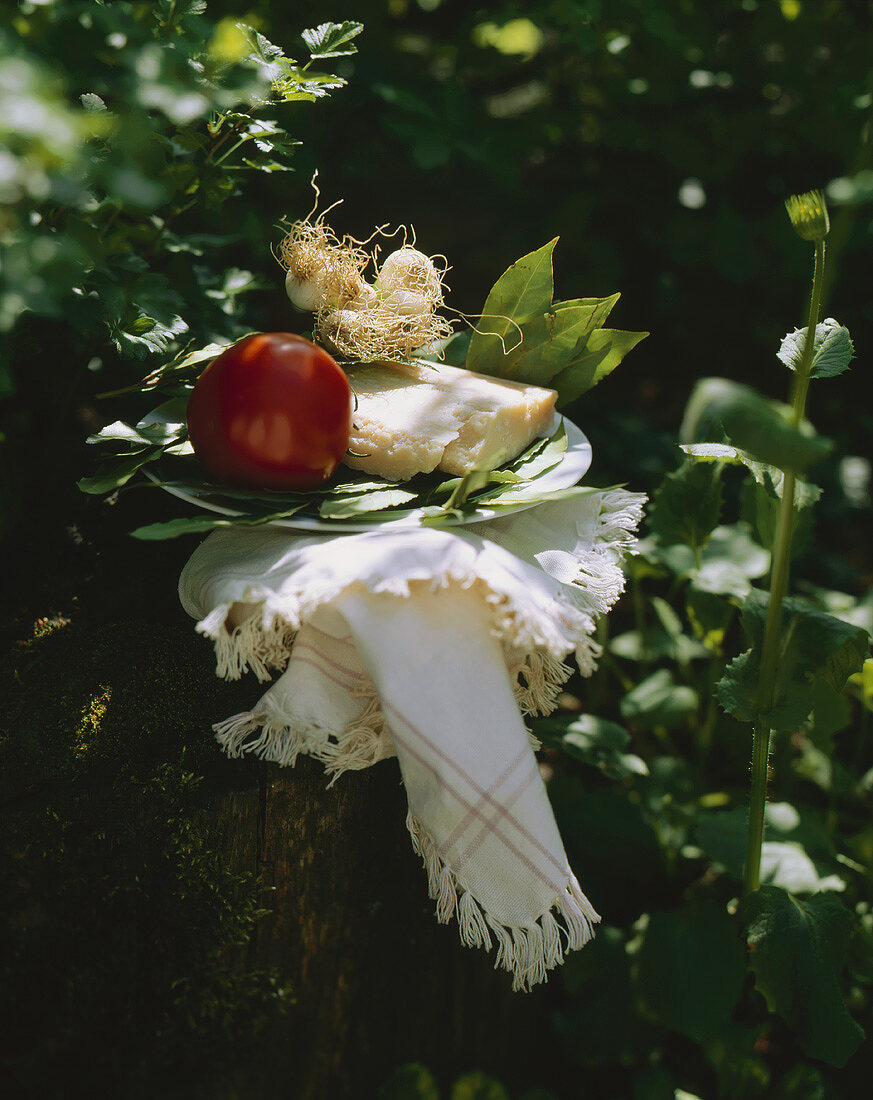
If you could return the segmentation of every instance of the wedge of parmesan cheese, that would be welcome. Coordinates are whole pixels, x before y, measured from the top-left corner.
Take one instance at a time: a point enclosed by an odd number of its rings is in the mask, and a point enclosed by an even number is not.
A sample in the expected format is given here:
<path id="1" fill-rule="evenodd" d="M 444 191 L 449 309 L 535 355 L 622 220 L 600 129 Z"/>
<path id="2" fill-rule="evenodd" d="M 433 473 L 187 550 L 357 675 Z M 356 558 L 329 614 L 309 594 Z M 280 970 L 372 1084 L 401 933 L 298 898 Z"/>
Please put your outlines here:
<path id="1" fill-rule="evenodd" d="M 493 469 L 522 453 L 537 436 L 546 434 L 554 416 L 556 392 L 545 388 L 502 380 L 442 364 L 403 365 L 375 363 L 351 365 L 346 370 L 357 402 L 346 465 L 390 480 L 406 480 L 417 474 L 437 469 L 461 477 L 474 469 Z"/>

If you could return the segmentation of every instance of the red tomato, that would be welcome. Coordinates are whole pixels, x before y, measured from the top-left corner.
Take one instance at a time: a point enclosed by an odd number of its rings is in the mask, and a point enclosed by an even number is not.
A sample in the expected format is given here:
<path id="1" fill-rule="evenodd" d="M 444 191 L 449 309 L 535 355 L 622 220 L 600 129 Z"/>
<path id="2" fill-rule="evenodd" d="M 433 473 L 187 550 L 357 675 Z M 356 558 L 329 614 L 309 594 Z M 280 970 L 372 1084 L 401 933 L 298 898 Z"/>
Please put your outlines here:
<path id="1" fill-rule="evenodd" d="M 243 486 L 276 489 L 316 488 L 330 476 L 348 449 L 354 407 L 347 377 L 327 352 L 302 337 L 287 333 L 266 333 L 246 337 L 213 360 L 197 381 L 191 395 L 187 413 L 189 436 L 197 457 L 210 472 L 223 481 Z"/>

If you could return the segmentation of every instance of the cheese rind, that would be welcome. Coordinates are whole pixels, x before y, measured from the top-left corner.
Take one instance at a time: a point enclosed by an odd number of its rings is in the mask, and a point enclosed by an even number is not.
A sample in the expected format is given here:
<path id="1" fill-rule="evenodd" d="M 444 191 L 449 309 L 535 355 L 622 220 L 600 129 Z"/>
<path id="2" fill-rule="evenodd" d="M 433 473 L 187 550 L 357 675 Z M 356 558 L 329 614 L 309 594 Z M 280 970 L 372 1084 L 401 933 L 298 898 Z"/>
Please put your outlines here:
<path id="1" fill-rule="evenodd" d="M 419 363 L 413 364 L 356 364 L 345 368 L 357 402 L 346 465 L 391 480 L 407 480 L 419 473 L 439 470 L 461 477 L 472 470 L 494 468 L 517 456 L 538 436 L 546 433 L 553 419 L 556 395 L 554 390 L 493 378 L 448 365 Z"/>

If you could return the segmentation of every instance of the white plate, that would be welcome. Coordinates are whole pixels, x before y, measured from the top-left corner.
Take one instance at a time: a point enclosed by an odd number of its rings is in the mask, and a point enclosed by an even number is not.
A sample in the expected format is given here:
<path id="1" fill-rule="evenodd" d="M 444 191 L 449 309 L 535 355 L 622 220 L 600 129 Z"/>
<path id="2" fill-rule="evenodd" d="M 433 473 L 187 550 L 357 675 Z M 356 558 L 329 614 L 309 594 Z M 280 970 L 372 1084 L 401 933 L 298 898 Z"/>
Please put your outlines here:
<path id="1" fill-rule="evenodd" d="M 538 496 L 557 490 L 574 486 L 589 469 L 592 458 L 591 446 L 584 434 L 575 424 L 557 413 L 545 436 L 550 437 L 562 422 L 567 436 L 567 448 L 560 462 L 533 482 Z M 420 526 L 422 509 L 416 509 L 394 520 L 377 522 L 334 520 L 309 517 L 291 518 L 272 521 L 267 525 L 305 531 L 336 533 L 340 531 L 359 532 L 381 529 Z M 462 525 L 478 523 L 533 507 L 536 503 L 520 503 L 495 510 L 485 506 L 462 516 L 447 516 L 441 525 Z M 201 509 L 229 516 L 240 516 L 248 513 L 205 501 L 195 495 L 175 486 L 162 485 L 167 492 Z M 151 480 L 158 481 L 149 471 L 144 470 Z"/>

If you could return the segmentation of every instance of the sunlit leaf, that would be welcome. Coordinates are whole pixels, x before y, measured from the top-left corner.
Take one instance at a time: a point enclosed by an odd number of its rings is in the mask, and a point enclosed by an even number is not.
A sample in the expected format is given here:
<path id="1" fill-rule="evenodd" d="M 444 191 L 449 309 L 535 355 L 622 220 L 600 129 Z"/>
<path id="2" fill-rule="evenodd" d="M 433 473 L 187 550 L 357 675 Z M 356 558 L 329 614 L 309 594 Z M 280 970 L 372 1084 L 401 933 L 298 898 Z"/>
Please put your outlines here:
<path id="1" fill-rule="evenodd" d="M 815 378 L 834 377 L 847 370 L 854 355 L 853 345 L 848 329 L 840 325 L 834 318 L 828 318 L 816 326 L 813 342 L 813 353 L 810 377 Z M 807 328 L 795 330 L 783 339 L 778 354 L 779 359 L 792 370 L 796 372 L 800 366 L 806 341 Z"/>
<path id="2" fill-rule="evenodd" d="M 682 544 L 694 551 L 702 548 L 717 525 L 721 514 L 722 492 L 720 473 L 717 466 L 686 461 L 678 470 L 668 474 L 654 494 L 649 519 L 651 531 L 663 545 Z"/>
<path id="3" fill-rule="evenodd" d="M 827 455 L 832 447 L 830 442 L 816 435 L 813 428 L 806 422 L 794 426 L 790 408 L 764 397 L 749 387 L 724 378 L 706 378 L 697 383 L 686 408 L 680 434 L 682 440 L 688 442 L 704 441 L 715 436 L 717 443 L 726 434 L 730 443 L 747 452 L 755 459 L 778 467 L 801 472 Z"/>
<path id="4" fill-rule="evenodd" d="M 775 730 L 793 730 L 800 726 L 813 711 L 816 680 L 822 680 L 836 692 L 843 689 L 849 676 L 860 670 L 868 650 L 868 636 L 865 630 L 813 609 L 794 599 L 784 600 L 780 652 L 776 669 L 772 705 L 763 704 L 759 711 L 758 694 L 761 654 L 768 603 L 768 594 L 754 589 L 743 603 L 742 618 L 744 630 L 753 647 L 734 659 L 727 667 L 717 686 L 718 698 L 725 710 L 741 721 L 753 722 L 760 716 Z"/>
<path id="5" fill-rule="evenodd" d="M 617 724 L 589 714 L 574 714 L 538 719 L 532 723 L 532 732 L 547 745 L 559 748 L 575 759 L 600 771 L 609 779 L 620 779 L 632 775 L 645 775 L 649 770 L 641 758 L 626 751 L 630 741 L 630 734 Z"/>
<path id="6" fill-rule="evenodd" d="M 102 463 L 94 474 L 80 479 L 77 484 L 83 492 L 96 495 L 108 493 L 126 484 L 138 470 L 148 463 L 155 461 L 162 453 L 160 448 L 152 448 Z"/>
<path id="7" fill-rule="evenodd" d="M 357 47 L 352 41 L 363 31 L 363 23 L 346 21 L 340 24 L 328 22 L 302 32 L 302 37 L 313 59 L 322 59 L 350 55 L 357 52 Z"/>
<path id="8" fill-rule="evenodd" d="M 559 405 L 563 406 L 576 400 L 614 370 L 628 353 L 649 335 L 645 332 L 628 332 L 619 330 L 599 329 L 591 334 L 586 340 L 584 350 L 579 351 L 571 362 L 549 384 L 559 391 Z"/>
<path id="9" fill-rule="evenodd" d="M 521 337 L 513 320 L 518 324 L 547 313 L 551 307 L 553 291 L 552 256 L 558 238 L 555 238 L 539 249 L 521 258 L 511 265 L 494 286 L 489 294 L 471 339 L 466 362 L 467 369 L 500 376 L 500 365 L 508 350 L 520 342 Z"/>

